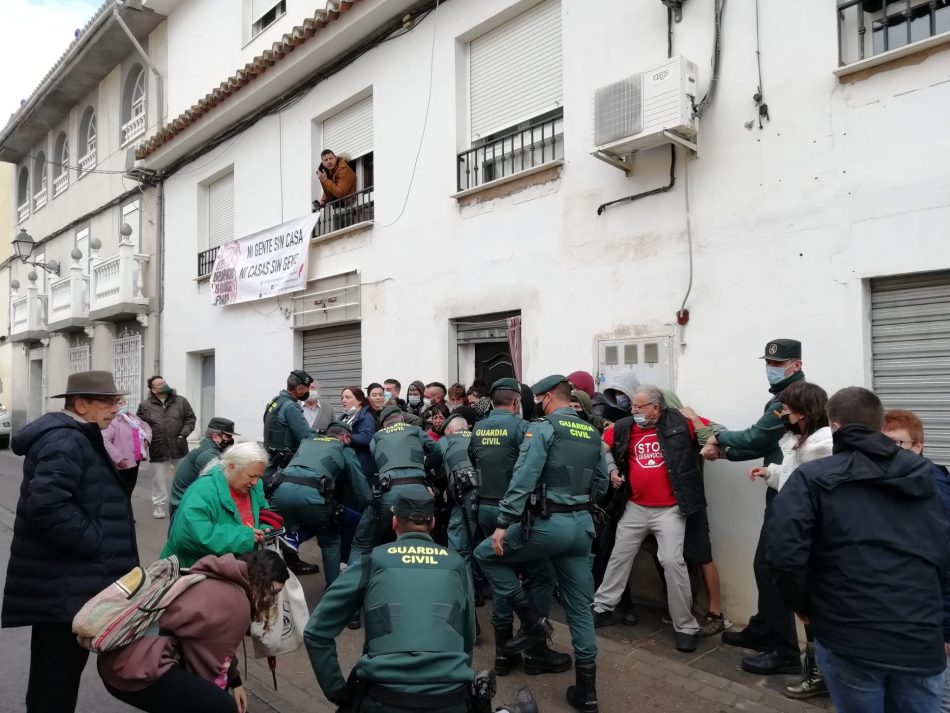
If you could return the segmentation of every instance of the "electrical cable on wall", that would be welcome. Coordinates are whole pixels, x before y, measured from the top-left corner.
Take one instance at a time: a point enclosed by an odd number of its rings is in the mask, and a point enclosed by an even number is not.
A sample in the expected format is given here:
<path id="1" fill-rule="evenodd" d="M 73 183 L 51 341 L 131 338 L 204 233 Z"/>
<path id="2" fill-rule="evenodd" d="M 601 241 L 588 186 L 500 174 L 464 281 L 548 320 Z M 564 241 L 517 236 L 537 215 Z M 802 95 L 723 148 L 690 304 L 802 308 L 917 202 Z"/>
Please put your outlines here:
<path id="1" fill-rule="evenodd" d="M 691 215 L 689 195 L 689 180 L 688 171 L 689 161 L 687 160 L 684 167 L 684 186 L 687 236 L 688 245 L 689 267 L 689 276 L 687 289 L 680 308 L 676 315 L 678 323 L 683 326 L 689 321 L 689 311 L 685 309 L 693 284 L 694 265 L 693 260 L 693 243 L 691 229 Z"/>
<path id="2" fill-rule="evenodd" d="M 601 204 L 597 209 L 597 215 L 600 215 L 609 207 L 620 203 L 631 202 L 654 195 L 667 192 L 673 189 L 675 182 L 676 148 L 676 144 L 670 144 L 671 153 L 670 168 L 670 181 L 664 186 L 614 200 Z"/>
<path id="3" fill-rule="evenodd" d="M 714 9 L 714 44 L 712 62 L 712 74 L 707 92 L 699 103 L 693 105 L 693 116 L 699 119 L 712 102 L 719 82 L 722 39 L 722 18 L 725 6 L 727 0 L 715 0 Z"/>
<path id="4" fill-rule="evenodd" d="M 763 119 L 770 121 L 768 105 L 764 100 L 764 86 L 762 76 L 760 42 L 759 1 L 755 0 L 755 33 L 756 51 L 755 49 L 758 78 L 757 92 L 753 95 L 753 100 L 758 109 L 758 118 L 759 130 L 763 129 Z"/>

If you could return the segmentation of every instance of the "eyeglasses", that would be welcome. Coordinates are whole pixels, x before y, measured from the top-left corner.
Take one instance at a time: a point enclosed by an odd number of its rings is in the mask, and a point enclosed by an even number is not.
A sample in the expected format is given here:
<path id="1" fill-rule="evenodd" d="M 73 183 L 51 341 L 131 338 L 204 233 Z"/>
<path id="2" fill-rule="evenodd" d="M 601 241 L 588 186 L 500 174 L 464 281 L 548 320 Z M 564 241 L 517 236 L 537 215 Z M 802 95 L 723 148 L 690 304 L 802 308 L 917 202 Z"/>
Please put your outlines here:
<path id="1" fill-rule="evenodd" d="M 899 447 L 903 449 L 910 449 L 915 443 L 915 441 L 909 440 L 902 440 L 894 438 L 890 439 Z"/>
<path id="2" fill-rule="evenodd" d="M 124 400 L 120 397 L 114 397 L 91 395 L 86 395 L 79 397 L 89 401 L 94 401 L 112 406 L 114 405 L 118 405 Z"/>

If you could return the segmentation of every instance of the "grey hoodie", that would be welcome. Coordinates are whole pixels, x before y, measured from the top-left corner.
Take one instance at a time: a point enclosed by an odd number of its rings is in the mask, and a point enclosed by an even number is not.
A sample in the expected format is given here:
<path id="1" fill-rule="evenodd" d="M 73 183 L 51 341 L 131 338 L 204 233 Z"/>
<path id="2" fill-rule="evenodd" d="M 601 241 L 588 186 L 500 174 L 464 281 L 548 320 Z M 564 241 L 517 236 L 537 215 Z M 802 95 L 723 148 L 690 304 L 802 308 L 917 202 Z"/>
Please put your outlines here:
<path id="1" fill-rule="evenodd" d="M 636 391 L 641 384 L 639 380 L 632 370 L 619 373 L 604 385 L 603 392 L 604 398 L 608 405 L 614 408 L 621 408 L 617 403 L 617 394 L 621 393 L 627 396 L 632 404 L 632 402 Z M 629 408 L 620 410 L 629 411 Z"/>

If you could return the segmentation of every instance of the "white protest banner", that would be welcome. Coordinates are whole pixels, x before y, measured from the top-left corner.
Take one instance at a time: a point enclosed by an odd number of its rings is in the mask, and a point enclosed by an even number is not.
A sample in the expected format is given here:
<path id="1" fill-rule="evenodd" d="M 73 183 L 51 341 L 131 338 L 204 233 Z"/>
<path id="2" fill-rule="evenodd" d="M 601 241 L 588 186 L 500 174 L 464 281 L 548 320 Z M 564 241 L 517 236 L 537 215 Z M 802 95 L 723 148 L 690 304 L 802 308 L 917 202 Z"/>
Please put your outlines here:
<path id="1" fill-rule="evenodd" d="M 212 305 L 226 305 L 272 297 L 305 288 L 307 283 L 309 246 L 312 231 L 319 217 L 319 212 L 305 217 L 287 222 L 246 237 L 224 243 L 219 246 L 211 276 Z"/>

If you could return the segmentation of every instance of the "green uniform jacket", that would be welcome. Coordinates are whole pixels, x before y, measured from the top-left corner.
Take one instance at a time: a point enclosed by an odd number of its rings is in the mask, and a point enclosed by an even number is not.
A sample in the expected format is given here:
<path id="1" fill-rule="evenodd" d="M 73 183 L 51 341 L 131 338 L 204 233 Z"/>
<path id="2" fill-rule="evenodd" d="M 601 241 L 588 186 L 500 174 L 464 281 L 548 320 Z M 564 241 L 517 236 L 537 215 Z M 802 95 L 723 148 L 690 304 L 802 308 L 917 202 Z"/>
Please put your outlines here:
<path id="1" fill-rule="evenodd" d="M 521 518 L 529 496 L 536 488 L 547 458 L 547 452 L 555 436 L 555 429 L 546 419 L 530 425 L 526 433 L 507 493 L 499 504 L 500 513 L 498 520 L 498 527 L 506 527 Z M 597 495 L 604 494 L 609 484 L 607 465 L 603 451 L 598 449 L 598 457 L 595 463 L 590 463 L 593 470 L 593 478 L 597 483 Z M 589 502 L 590 493 L 570 495 L 559 493 L 548 493 L 548 499 L 559 504 L 571 505 Z M 570 406 L 555 409 L 547 418 L 561 417 L 579 422 L 590 428 L 588 424 L 578 417 Z"/>
<path id="2" fill-rule="evenodd" d="M 417 469 L 424 475 L 426 465 L 425 458 L 439 453 L 437 443 L 424 431 L 419 427 L 402 422 L 398 422 L 377 431 L 370 442 L 370 451 L 376 463 L 380 475 L 394 470 L 403 471 L 410 469 Z M 400 472 L 400 475 L 410 475 L 410 473 Z"/>
<path id="3" fill-rule="evenodd" d="M 353 495 L 356 505 L 362 510 L 369 502 L 371 495 L 367 481 L 355 451 L 351 448 L 345 446 L 335 438 L 324 436 L 317 436 L 302 441 L 295 456 L 283 471 L 285 475 L 304 478 L 312 478 L 316 481 L 325 476 L 330 478 L 336 484 L 343 483 Z M 318 504 L 325 504 L 325 499 L 316 488 L 290 483 L 283 483 L 272 496 L 272 501 L 279 513 L 280 509 L 276 501 L 280 500 L 285 508 L 289 502 L 297 505 Z"/>
<path id="4" fill-rule="evenodd" d="M 286 390 L 282 390 L 266 407 L 263 419 L 264 423 L 264 447 L 268 449 L 284 450 L 294 452 L 302 440 L 313 434 L 312 430 L 305 420 L 299 401 L 289 394 Z"/>
<path id="5" fill-rule="evenodd" d="M 201 472 L 220 452 L 214 442 L 208 437 L 203 437 L 199 443 L 198 447 L 190 452 L 182 459 L 176 469 L 169 497 L 169 503 L 174 508 L 179 507 L 182 498 L 186 490 L 199 476 Z"/>
<path id="6" fill-rule="evenodd" d="M 221 556 L 228 553 L 239 555 L 253 551 L 255 545 L 253 530 L 242 523 L 221 465 L 216 465 L 208 475 L 200 478 L 187 489 L 176 515 L 167 541 L 159 557 L 164 558 L 173 554 L 178 556 L 181 567 L 189 567 L 200 558 L 210 554 Z M 259 510 L 267 506 L 260 480 L 250 492 L 255 527 L 259 527 Z"/>
<path id="7" fill-rule="evenodd" d="M 716 434 L 718 442 L 725 450 L 726 457 L 731 461 L 741 461 L 759 458 L 764 458 L 764 465 L 782 462 L 782 453 L 778 443 L 785 431 L 781 418 L 782 404 L 774 397 L 791 384 L 805 379 L 804 371 L 798 371 L 769 389 L 773 397 L 766 405 L 763 416 L 752 426 L 742 431 L 723 431 Z"/>
<path id="8" fill-rule="evenodd" d="M 473 462 L 480 473 L 480 497 L 497 498 L 503 497 L 509 485 L 525 434 L 530 426 L 528 422 L 508 411 L 501 409 L 494 409 L 486 418 L 476 424 L 473 429 L 470 450 Z"/>
<path id="9" fill-rule="evenodd" d="M 330 701 L 339 704 L 345 683 L 337 655 L 335 640 L 356 612 L 363 608 L 366 640 L 363 654 L 355 666 L 360 680 L 386 685 L 408 693 L 446 693 L 473 681 L 472 658 L 475 641 L 475 616 L 473 588 L 468 570 L 462 558 L 450 550 L 434 543 L 428 534 L 412 532 L 403 534 L 394 542 L 379 546 L 347 569 L 324 594 L 305 629 L 304 638 L 311 664 L 321 689 Z"/>

